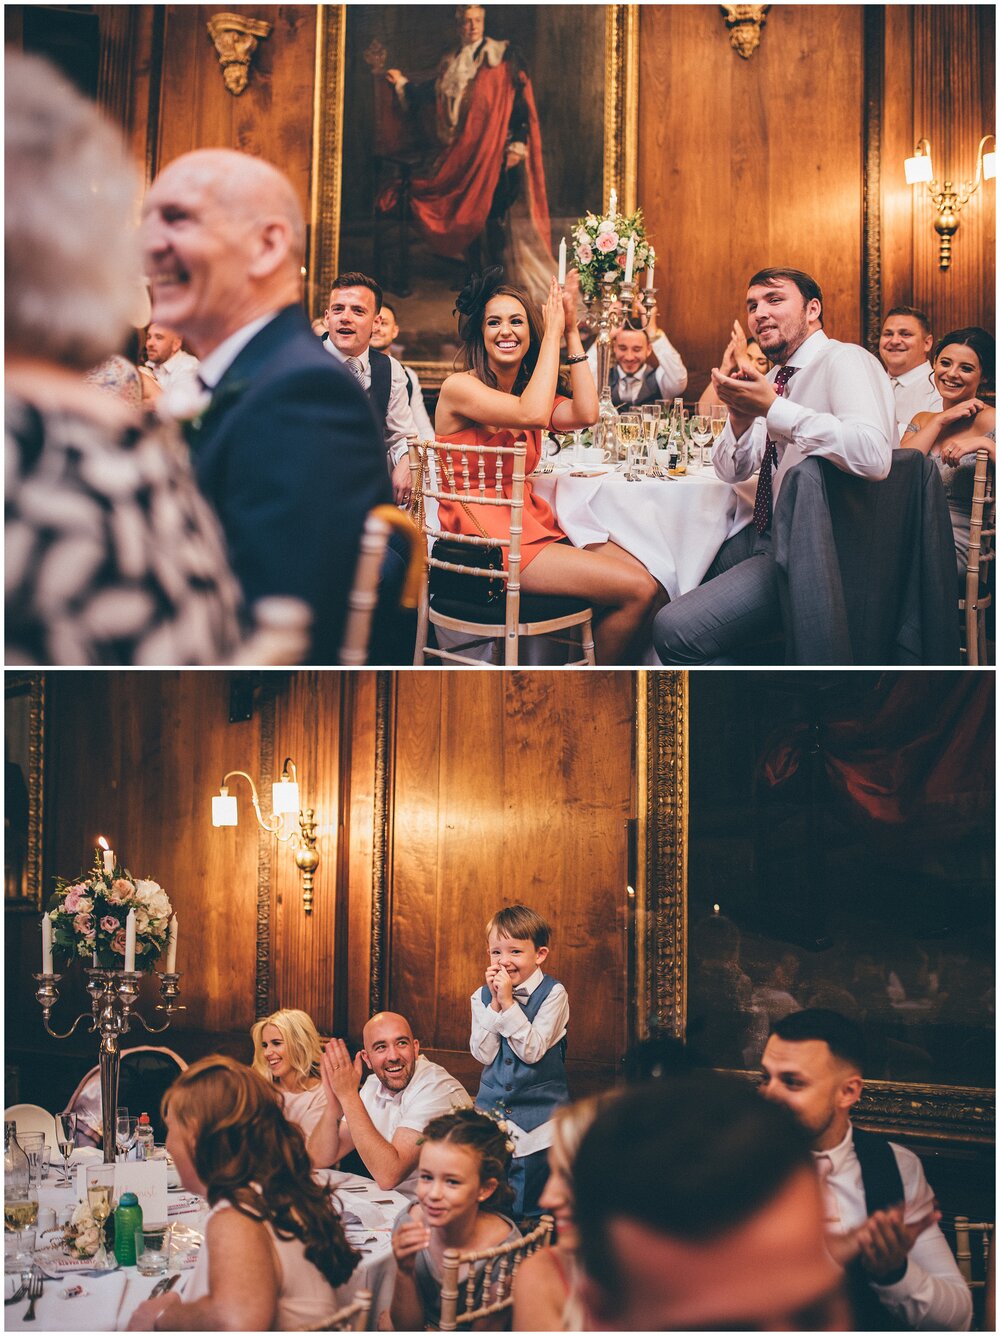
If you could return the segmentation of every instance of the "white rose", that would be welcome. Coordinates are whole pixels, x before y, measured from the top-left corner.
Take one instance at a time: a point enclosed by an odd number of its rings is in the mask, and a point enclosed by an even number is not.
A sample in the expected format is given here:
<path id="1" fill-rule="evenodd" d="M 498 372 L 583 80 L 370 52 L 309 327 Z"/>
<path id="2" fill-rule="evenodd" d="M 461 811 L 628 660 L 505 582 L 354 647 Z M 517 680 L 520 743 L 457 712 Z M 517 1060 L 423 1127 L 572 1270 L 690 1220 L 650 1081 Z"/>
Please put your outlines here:
<path id="1" fill-rule="evenodd" d="M 617 227 L 617 224 L 608 219 L 603 219 L 597 227 L 598 234 L 603 234 L 615 232 Z"/>
<path id="2" fill-rule="evenodd" d="M 77 902 L 76 914 L 93 912 L 94 902 L 91 897 L 81 896 Z"/>

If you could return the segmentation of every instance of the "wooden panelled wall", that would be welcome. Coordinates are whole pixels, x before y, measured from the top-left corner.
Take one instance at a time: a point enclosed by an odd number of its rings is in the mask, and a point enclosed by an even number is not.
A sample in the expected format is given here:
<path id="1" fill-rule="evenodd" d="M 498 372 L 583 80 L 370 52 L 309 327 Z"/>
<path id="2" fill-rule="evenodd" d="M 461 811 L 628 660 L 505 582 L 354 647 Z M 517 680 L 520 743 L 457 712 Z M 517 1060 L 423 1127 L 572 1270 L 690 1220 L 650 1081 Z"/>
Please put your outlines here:
<path id="1" fill-rule="evenodd" d="M 639 198 L 663 260 L 656 272 L 663 289 L 660 318 L 691 369 L 689 398 L 699 394 L 724 348 L 733 318 L 742 318 L 747 277 L 766 265 L 791 265 L 815 274 L 825 294 L 826 331 L 834 338 L 864 342 L 870 283 L 870 325 L 877 329 L 882 312 L 902 303 L 927 310 L 938 332 L 973 322 L 992 330 L 995 320 L 995 183 L 987 183 L 961 215 L 950 271 L 939 271 L 930 201 L 904 183 L 903 162 L 921 135 L 931 140 L 935 167 L 957 179 L 971 175 L 979 137 L 994 128 L 995 10 L 984 5 L 771 5 L 758 49 L 745 61 L 733 50 L 718 6 L 648 5 L 640 7 Z M 880 236 L 872 255 L 865 254 L 865 171 L 878 175 L 869 224 Z"/>
<path id="2" fill-rule="evenodd" d="M 733 319 L 742 316 L 746 279 L 765 264 L 791 264 L 816 274 L 825 293 L 826 329 L 836 338 L 870 342 L 884 311 L 901 303 L 926 309 L 939 332 L 973 322 L 992 329 L 995 322 L 995 183 L 987 183 L 963 210 L 949 271 L 939 270 L 933 209 L 925 191 L 905 186 L 902 163 L 922 135 L 930 140 L 938 174 L 960 180 L 972 175 L 977 140 L 995 125 L 995 7 L 988 5 L 773 5 L 769 10 L 758 50 L 746 61 L 734 51 L 718 5 L 640 5 L 638 195 L 659 252 L 660 318 L 690 369 L 689 398 L 699 394 L 721 354 Z M 234 7 L 274 26 L 257 48 L 248 89 L 238 98 L 227 92 L 206 26 L 212 6 L 178 5 L 96 6 L 102 37 L 101 101 L 128 129 L 136 157 L 150 174 L 192 147 L 231 146 L 266 156 L 284 167 L 308 208 L 312 178 L 316 8 L 307 4 Z M 346 110 L 345 134 L 364 133 Z"/>
<path id="3" fill-rule="evenodd" d="M 577 1091 L 611 1082 L 626 1048 L 625 909 L 628 818 L 634 816 L 634 674 L 261 674 L 251 719 L 230 724 L 230 673 L 48 673 L 45 880 L 89 866 L 97 834 L 104 834 L 136 875 L 150 875 L 167 887 L 180 921 L 183 1003 L 165 1040 L 188 1059 L 217 1046 L 249 1058 L 248 1030 L 256 1016 L 281 1005 L 305 1008 L 325 1032 L 345 1033 L 356 1042 L 373 1003 L 406 1012 L 424 1045 L 474 1088 L 479 1073 L 467 1051 L 470 995 L 485 970 L 485 920 L 497 907 L 523 899 L 550 917 L 555 930 L 551 969 L 570 989 L 573 1011 L 570 1063 Z M 7 913 L 7 1059 L 23 1069 L 25 1097 L 55 1106 L 95 1058 L 94 1039 L 82 1033 L 62 1044 L 45 1035 L 32 993 L 39 946 L 38 915 Z M 256 830 L 244 781 L 231 782 L 241 810 L 238 828 L 212 828 L 209 801 L 226 771 L 243 768 L 255 776 L 267 811 L 270 781 L 290 755 L 298 766 L 303 802 L 318 812 L 320 862 L 312 917 L 303 913 L 299 878 L 289 850 Z M 66 979 L 54 1023 L 82 1008 L 85 998 L 76 970 Z M 382 915 L 372 985 L 372 908 Z"/>

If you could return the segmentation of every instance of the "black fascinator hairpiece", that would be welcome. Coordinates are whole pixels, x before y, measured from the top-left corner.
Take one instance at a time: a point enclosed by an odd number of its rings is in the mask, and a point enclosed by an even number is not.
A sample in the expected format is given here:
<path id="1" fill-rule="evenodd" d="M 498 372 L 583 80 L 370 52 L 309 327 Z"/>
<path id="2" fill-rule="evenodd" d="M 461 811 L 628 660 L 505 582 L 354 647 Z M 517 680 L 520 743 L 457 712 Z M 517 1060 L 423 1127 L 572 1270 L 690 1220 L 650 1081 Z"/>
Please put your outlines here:
<path id="1" fill-rule="evenodd" d="M 479 274 L 472 275 L 457 297 L 453 311 L 458 316 L 459 334 L 463 339 L 470 322 L 475 326 L 480 323 L 485 306 L 503 284 L 504 278 L 502 266 L 491 266 Z"/>

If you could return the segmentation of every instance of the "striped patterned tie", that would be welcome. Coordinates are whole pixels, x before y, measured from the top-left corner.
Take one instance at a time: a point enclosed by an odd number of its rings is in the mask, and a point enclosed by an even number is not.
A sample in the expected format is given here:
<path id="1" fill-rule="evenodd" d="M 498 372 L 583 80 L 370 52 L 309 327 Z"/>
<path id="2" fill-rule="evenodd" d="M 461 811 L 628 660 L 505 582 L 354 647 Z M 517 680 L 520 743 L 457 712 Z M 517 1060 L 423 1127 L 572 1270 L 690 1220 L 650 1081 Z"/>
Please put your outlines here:
<path id="1" fill-rule="evenodd" d="M 772 472 L 777 466 L 777 450 L 775 442 L 768 437 L 760 470 L 753 511 L 753 522 L 759 534 L 763 535 L 769 528 L 772 516 Z M 777 372 L 773 386 L 778 396 L 783 396 L 788 382 L 797 368 L 783 365 Z"/>

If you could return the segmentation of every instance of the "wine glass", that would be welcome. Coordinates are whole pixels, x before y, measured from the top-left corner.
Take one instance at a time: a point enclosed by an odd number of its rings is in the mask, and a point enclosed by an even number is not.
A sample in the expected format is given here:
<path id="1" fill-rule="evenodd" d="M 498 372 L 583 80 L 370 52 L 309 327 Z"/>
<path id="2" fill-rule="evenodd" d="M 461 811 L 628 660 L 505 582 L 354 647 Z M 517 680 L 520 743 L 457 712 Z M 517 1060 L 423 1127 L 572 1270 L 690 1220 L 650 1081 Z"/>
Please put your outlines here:
<path id="1" fill-rule="evenodd" d="M 94 1269 L 105 1269 L 109 1267 L 110 1259 L 105 1246 L 105 1224 L 112 1211 L 112 1196 L 114 1180 L 114 1166 L 103 1165 L 87 1169 L 87 1198 L 91 1213 L 99 1225 L 100 1245 L 93 1259 Z"/>
<path id="2" fill-rule="evenodd" d="M 58 1148 L 63 1158 L 63 1168 L 64 1184 L 70 1182 L 69 1161 L 75 1148 L 77 1127 L 77 1117 L 75 1113 L 68 1112 L 55 1115 L 57 1143 Z"/>
<path id="3" fill-rule="evenodd" d="M 692 462 L 697 461 L 695 467 L 707 466 L 711 463 L 709 446 L 712 440 L 712 428 L 711 419 L 707 414 L 694 413 L 690 419 L 691 437 L 697 448 Z"/>
<path id="4" fill-rule="evenodd" d="M 137 1119 L 129 1116 L 127 1110 L 119 1109 L 116 1119 L 115 1135 L 117 1148 L 122 1160 L 126 1160 L 128 1152 L 134 1143 L 137 1129 Z"/>
<path id="5" fill-rule="evenodd" d="M 718 439 L 724 429 L 728 414 L 728 408 L 723 404 L 713 404 L 711 408 L 711 417 L 710 426 L 713 442 Z"/>
<path id="6" fill-rule="evenodd" d="M 23 1248 L 24 1231 L 36 1224 L 38 1215 L 38 1193 L 36 1184 L 30 1181 L 26 1183 L 5 1182 L 4 1199 L 4 1220 L 5 1232 L 15 1234 L 15 1253 L 5 1261 L 5 1266 L 13 1270 L 19 1270 L 32 1264 L 31 1253 Z"/>
<path id="7" fill-rule="evenodd" d="M 643 431 L 643 420 L 640 412 L 619 413 L 616 428 L 619 462 L 625 461 L 628 466 L 628 476 L 631 476 L 631 470 L 632 448 L 641 440 Z"/>

